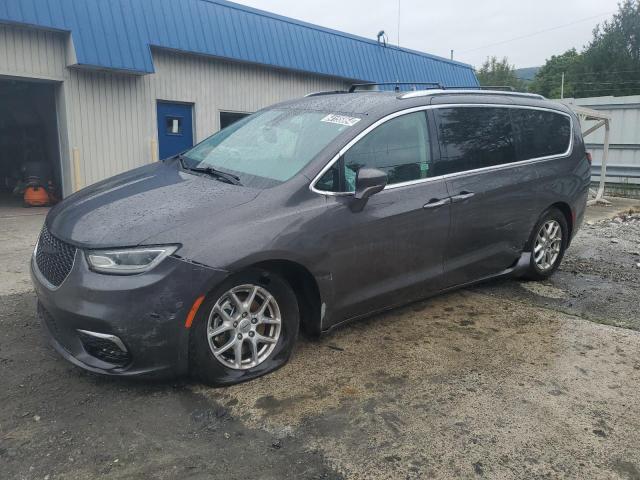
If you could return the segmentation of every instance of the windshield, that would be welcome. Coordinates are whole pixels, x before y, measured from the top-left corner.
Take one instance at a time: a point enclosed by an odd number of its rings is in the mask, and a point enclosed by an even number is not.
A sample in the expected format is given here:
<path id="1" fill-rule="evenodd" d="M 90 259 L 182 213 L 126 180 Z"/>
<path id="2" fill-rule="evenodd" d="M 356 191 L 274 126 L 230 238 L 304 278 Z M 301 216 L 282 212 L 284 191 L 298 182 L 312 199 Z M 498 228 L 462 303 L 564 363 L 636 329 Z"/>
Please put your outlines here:
<path id="1" fill-rule="evenodd" d="M 293 110 L 268 110 L 247 117 L 224 129 L 201 143 L 183 155 L 191 168 L 205 168 L 209 167 L 238 176 L 242 185 L 258 188 L 267 188 L 289 180 L 305 166 L 340 134 L 357 123 L 360 119 L 332 114 L 325 112 Z"/>

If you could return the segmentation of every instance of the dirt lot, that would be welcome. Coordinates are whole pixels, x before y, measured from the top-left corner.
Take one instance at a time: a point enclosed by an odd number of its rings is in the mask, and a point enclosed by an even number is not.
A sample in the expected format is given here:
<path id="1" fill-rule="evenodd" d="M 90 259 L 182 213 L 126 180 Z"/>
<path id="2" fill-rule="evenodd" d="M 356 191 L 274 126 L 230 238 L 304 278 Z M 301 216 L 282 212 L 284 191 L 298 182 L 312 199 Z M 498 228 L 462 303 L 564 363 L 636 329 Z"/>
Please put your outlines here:
<path id="1" fill-rule="evenodd" d="M 546 284 L 511 280 L 494 282 L 414 304 L 346 327 L 317 342 L 301 340 L 291 364 L 272 375 L 233 388 L 211 389 L 185 381 L 152 384 L 97 377 L 67 364 L 45 343 L 35 316 L 35 299 L 26 277 L 26 263 L 43 218 L 38 211 L 0 209 L 0 479 L 77 479 L 92 478 L 198 479 L 475 478 L 603 478 L 640 479 L 640 217 L 612 217 L 635 203 L 616 200 L 614 207 L 589 209 L 589 219 L 570 249 L 561 270 Z"/>

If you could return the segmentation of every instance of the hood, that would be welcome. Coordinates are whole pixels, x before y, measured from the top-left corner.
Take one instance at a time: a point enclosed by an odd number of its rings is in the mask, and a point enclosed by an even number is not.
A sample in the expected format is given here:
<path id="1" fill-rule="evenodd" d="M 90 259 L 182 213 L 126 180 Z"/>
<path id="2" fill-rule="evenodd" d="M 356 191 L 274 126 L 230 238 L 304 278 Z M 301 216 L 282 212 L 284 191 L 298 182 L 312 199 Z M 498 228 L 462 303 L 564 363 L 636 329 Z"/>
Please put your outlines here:
<path id="1" fill-rule="evenodd" d="M 47 226 L 53 235 L 63 240 L 81 247 L 102 248 L 144 245 L 146 240 L 166 230 L 179 231 L 179 226 L 204 217 L 209 218 L 218 213 L 250 201 L 257 197 L 260 191 L 240 186 L 231 185 L 206 176 L 197 175 L 179 169 L 176 161 L 156 163 L 135 169 L 100 182 L 81 190 L 54 207 L 47 217 Z M 177 238 L 171 242 L 181 243 L 181 239 Z"/>

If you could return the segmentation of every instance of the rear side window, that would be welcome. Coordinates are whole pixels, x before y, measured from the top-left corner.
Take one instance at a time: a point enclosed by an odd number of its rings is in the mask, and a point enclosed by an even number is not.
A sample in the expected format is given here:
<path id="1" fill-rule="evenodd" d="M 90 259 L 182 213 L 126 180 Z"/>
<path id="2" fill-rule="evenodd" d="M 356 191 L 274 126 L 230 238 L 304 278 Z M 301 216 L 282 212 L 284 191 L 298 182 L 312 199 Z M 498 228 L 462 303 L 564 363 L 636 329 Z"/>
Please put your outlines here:
<path id="1" fill-rule="evenodd" d="M 486 107 L 454 107 L 448 108 L 434 109 L 440 145 L 441 157 L 434 167 L 435 175 L 440 175 L 461 172 L 486 167 L 505 164 L 517 161 L 513 129 L 508 108 Z"/>
<path id="2" fill-rule="evenodd" d="M 570 144 L 571 128 L 570 118 L 565 115 L 548 111 L 529 109 L 512 109 L 513 120 L 519 131 L 519 137 L 518 160 L 524 160 L 563 154 L 568 150 Z"/>
<path id="3" fill-rule="evenodd" d="M 386 122 L 374 129 L 349 149 L 340 160 L 333 165 L 318 181 L 315 186 L 319 190 L 329 191 L 354 192 L 357 173 L 361 168 L 377 168 L 387 173 L 389 185 L 422 179 L 431 176 L 431 152 L 425 112 L 421 111 L 397 117 Z"/>

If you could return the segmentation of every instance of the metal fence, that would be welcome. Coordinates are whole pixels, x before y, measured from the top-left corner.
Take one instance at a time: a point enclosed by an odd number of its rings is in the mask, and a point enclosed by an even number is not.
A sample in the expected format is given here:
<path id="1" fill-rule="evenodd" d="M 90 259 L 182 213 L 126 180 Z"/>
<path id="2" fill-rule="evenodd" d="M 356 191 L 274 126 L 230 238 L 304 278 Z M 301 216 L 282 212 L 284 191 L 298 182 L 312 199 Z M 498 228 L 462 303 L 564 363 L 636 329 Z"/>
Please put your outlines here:
<path id="1" fill-rule="evenodd" d="M 635 179 L 640 178 L 640 166 L 622 166 L 608 165 L 606 171 L 608 179 L 614 178 L 627 179 Z M 601 165 L 592 165 L 592 169 L 591 169 L 593 177 L 599 177 L 601 172 Z"/>
<path id="2" fill-rule="evenodd" d="M 612 97 L 611 96 L 573 99 L 565 99 L 565 101 L 580 106 L 600 111 L 607 114 L 611 117 L 611 133 L 606 174 L 608 183 L 631 183 L 640 185 L 640 95 L 636 96 Z M 591 152 L 593 157 L 593 165 L 592 172 L 595 179 L 599 179 L 603 151 L 604 131 L 596 131 L 585 139 L 587 150 Z M 585 130 L 597 122 L 587 121 L 582 127 Z"/>

